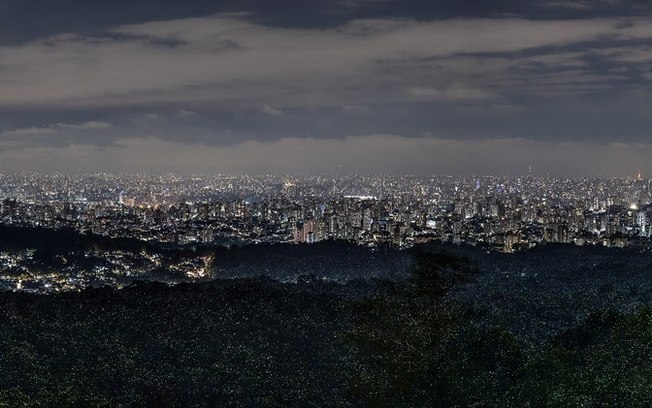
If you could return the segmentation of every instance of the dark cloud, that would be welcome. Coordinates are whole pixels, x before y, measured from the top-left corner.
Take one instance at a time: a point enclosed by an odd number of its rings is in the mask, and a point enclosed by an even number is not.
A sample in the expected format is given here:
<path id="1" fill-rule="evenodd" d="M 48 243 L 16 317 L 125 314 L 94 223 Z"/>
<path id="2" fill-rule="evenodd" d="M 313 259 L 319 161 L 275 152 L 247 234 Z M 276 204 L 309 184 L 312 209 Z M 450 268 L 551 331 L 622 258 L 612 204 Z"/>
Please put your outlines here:
<path id="1" fill-rule="evenodd" d="M 214 5 L 204 1 L 54 1 L 0 1 L 0 145 L 4 167 L 20 169 L 35 162 L 45 170 L 81 163 L 79 169 L 131 170 L 182 170 L 257 171 L 322 172 L 341 162 L 351 171 L 429 172 L 506 172 L 533 161 L 543 168 L 549 159 L 555 172 L 612 172 L 641 161 L 642 152 L 652 152 L 647 144 L 652 121 L 647 108 L 652 101 L 652 27 L 648 2 L 620 0 L 476 1 L 422 0 L 224 1 Z M 612 161 L 599 160 L 600 154 L 611 154 Z M 572 164 L 573 157 L 593 163 Z"/>
<path id="2" fill-rule="evenodd" d="M 113 0 L 109 2 L 98 0 L 3 0 L 0 4 L 0 43 L 14 43 L 65 32 L 91 34 L 114 26 L 152 21 L 202 16 L 227 12 L 247 12 L 252 21 L 270 26 L 297 27 L 332 27 L 357 19 L 382 18 L 400 18 L 424 20 L 454 18 L 490 18 L 508 15 L 542 19 L 582 18 L 644 15 L 652 10 L 652 5 L 646 0 L 437 0 L 324 0 L 316 1 L 294 0 L 222 0 L 218 2 L 201 0 Z"/>

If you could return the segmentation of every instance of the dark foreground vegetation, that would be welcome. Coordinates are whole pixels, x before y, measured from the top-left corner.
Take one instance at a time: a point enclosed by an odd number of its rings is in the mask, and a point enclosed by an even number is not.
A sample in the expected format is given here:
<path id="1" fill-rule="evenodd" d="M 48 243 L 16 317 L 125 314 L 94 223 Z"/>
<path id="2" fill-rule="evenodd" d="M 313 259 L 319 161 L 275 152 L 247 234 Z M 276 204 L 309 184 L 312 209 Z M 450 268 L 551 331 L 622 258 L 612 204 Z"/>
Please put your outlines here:
<path id="1" fill-rule="evenodd" d="M 411 251 L 409 272 L 401 279 L 357 278 L 336 282 L 315 274 L 302 276 L 290 283 L 263 277 L 243 277 L 191 284 L 136 283 L 122 290 L 103 288 L 48 295 L 0 292 L 0 406 L 15 407 L 116 406 L 189 407 L 251 406 L 488 407 L 652 407 L 652 282 L 651 255 L 568 247 L 550 247 L 515 256 L 490 255 L 469 249 L 434 246 Z"/>

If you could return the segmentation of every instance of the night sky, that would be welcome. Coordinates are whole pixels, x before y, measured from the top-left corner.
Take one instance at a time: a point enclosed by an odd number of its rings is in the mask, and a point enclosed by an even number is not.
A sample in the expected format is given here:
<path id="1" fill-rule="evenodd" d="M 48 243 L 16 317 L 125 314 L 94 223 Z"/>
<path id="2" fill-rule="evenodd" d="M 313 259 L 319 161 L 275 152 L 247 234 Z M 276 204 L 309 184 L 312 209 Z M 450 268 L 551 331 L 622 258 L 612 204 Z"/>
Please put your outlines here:
<path id="1" fill-rule="evenodd" d="M 516 1 L 358 0 L 291 1 L 247 0 L 212 2 L 200 1 L 0 0 L 0 172 L 136 172 L 324 174 L 480 174 L 521 175 L 532 165 L 535 175 L 633 177 L 640 168 L 645 176 L 652 175 L 652 7 L 651 1 L 591 0 Z"/>

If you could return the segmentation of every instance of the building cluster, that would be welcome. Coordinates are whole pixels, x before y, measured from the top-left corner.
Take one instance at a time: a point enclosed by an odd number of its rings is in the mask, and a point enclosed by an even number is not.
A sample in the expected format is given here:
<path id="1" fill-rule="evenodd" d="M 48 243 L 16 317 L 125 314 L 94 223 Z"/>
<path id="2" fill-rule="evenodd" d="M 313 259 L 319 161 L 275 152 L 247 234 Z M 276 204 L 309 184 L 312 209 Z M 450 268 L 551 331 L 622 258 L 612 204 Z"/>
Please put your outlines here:
<path id="1" fill-rule="evenodd" d="M 282 242 L 313 243 L 325 240 L 345 240 L 368 246 L 387 244 L 402 248 L 433 240 L 474 245 L 510 252 L 548 242 L 611 246 L 648 245 L 652 229 L 652 182 L 640 179 L 565 179 L 525 177 L 420 177 L 416 176 L 340 177 L 221 176 L 205 177 L 92 175 L 84 176 L 0 176 L 0 191 L 4 197 L 0 205 L 0 217 L 3 224 L 55 229 L 72 228 L 81 233 L 180 244 L 241 244 Z M 53 187 L 66 185 L 65 194 Z"/>
<path id="2" fill-rule="evenodd" d="M 112 249 L 93 249 L 62 251 L 55 254 L 45 254 L 32 248 L 18 250 L 10 249 L 0 251 L 0 290 L 12 290 L 41 293 L 82 289 L 88 287 L 96 287 L 109 286 L 118 288 L 129 285 L 135 281 L 152 279 L 175 282 L 204 280 L 210 276 L 213 259 L 212 255 L 200 254 L 172 256 L 150 251 L 135 251 Z"/>

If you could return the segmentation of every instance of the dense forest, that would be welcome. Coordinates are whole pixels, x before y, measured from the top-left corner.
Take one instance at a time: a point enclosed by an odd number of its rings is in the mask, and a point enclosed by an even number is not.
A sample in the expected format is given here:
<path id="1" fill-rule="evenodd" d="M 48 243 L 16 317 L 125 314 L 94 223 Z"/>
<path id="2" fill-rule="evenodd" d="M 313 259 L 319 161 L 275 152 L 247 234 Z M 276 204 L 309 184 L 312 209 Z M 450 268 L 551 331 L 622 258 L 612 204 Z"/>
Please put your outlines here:
<path id="1" fill-rule="evenodd" d="M 189 407 L 242 406 L 499 407 L 652 407 L 652 255 L 628 250 L 549 246 L 514 255 L 489 253 L 473 248 L 433 244 L 407 251 L 371 250 L 343 244 L 328 243 L 321 245 L 219 249 L 213 280 L 196 283 L 135 282 L 122 290 L 106 287 L 44 295 L 10 292 L 0 293 L 0 407 L 124 406 Z"/>

